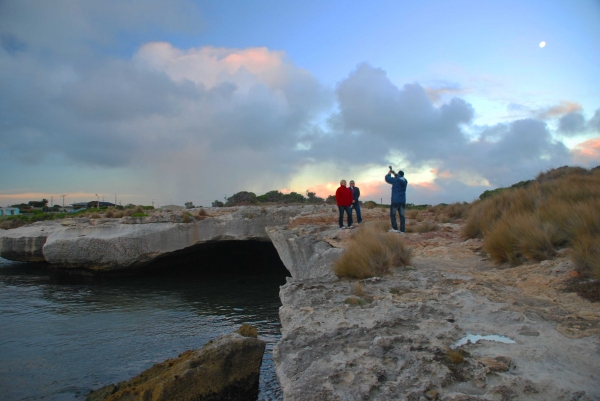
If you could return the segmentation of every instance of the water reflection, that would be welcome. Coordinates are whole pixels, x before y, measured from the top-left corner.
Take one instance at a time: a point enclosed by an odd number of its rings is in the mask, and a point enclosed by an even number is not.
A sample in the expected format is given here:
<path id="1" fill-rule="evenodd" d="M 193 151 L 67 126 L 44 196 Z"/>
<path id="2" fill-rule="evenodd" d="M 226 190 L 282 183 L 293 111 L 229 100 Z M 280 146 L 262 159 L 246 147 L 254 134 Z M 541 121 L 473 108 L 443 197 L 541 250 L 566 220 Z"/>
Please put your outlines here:
<path id="1" fill-rule="evenodd" d="M 61 276 L 32 265 L 0 260 L 0 399 L 13 400 L 62 400 L 83 399 L 91 389 L 130 378 L 156 363 L 175 356 L 187 349 L 199 348 L 212 338 L 232 331 L 242 323 L 250 323 L 258 328 L 260 337 L 268 342 L 261 372 L 261 392 L 258 399 L 281 399 L 280 390 L 276 381 L 271 352 L 280 335 L 278 312 L 280 301 L 278 296 L 279 286 L 285 283 L 285 270 L 271 268 L 269 272 L 232 272 L 218 267 L 210 271 L 175 269 L 165 276 L 164 271 L 141 277 L 98 279 Z"/>

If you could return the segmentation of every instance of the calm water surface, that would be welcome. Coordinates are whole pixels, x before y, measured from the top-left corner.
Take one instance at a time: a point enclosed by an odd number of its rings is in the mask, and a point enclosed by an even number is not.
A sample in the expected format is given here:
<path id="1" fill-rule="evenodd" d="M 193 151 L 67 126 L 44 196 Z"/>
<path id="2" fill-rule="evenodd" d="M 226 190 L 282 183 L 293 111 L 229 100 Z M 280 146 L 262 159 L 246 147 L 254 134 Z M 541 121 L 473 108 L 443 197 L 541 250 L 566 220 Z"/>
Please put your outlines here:
<path id="1" fill-rule="evenodd" d="M 90 390 L 131 378 L 154 364 L 176 356 L 185 350 L 200 348 L 212 338 L 234 331 L 244 322 L 258 327 L 259 337 L 268 342 L 261 370 L 259 400 L 282 400 L 272 361 L 272 349 L 280 337 L 278 286 L 285 284 L 285 274 L 251 276 L 231 273 L 211 276 L 192 275 L 185 273 L 140 277 L 97 279 L 58 276 L 34 265 L 12 262 L 0 258 L 0 400 L 65 400 L 84 399 Z"/>

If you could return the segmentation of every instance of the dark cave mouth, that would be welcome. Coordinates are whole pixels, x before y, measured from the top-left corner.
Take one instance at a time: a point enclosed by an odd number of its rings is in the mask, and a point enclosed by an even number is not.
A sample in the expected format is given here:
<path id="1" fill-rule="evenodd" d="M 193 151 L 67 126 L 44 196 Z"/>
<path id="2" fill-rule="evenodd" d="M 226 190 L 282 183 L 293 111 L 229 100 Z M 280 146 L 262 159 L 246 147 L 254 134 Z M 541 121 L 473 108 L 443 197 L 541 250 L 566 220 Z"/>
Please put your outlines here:
<path id="1" fill-rule="evenodd" d="M 193 276 L 197 275 L 208 276 L 259 276 L 263 275 L 287 277 L 291 276 L 279 256 L 273 244 L 267 241 L 245 240 L 241 241 L 231 240 L 202 243 L 185 249 L 173 252 L 158 259 L 145 266 L 143 270 L 149 274 L 166 273 L 177 275 L 181 274 Z"/>

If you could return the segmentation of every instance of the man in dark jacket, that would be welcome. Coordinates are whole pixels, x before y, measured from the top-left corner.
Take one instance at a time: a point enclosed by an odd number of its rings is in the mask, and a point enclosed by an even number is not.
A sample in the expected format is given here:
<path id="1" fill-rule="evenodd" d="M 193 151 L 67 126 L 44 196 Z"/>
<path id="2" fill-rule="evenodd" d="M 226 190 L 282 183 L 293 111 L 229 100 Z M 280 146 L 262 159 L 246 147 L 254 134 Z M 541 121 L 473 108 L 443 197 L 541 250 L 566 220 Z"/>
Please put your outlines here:
<path id="1" fill-rule="evenodd" d="M 339 225 L 341 229 L 351 228 L 353 223 L 352 218 L 351 205 L 352 207 L 352 193 L 349 188 L 346 187 L 346 180 L 340 180 L 340 186 L 336 192 L 336 202 L 338 207 L 339 213 Z M 344 227 L 343 222 L 343 217 L 345 211 L 347 218 L 347 227 Z"/>
<path id="2" fill-rule="evenodd" d="M 404 171 L 399 171 L 395 174 L 391 169 L 385 177 L 386 182 L 392 185 L 392 195 L 391 200 L 390 215 L 392 227 L 391 232 L 405 233 L 405 215 L 406 195 L 407 181 L 404 177 Z M 396 215 L 397 211 L 400 215 L 400 230 L 398 230 Z M 391 177 L 393 173 L 395 177 Z"/>
<path id="3" fill-rule="evenodd" d="M 352 208 L 356 211 L 357 221 L 358 224 L 362 223 L 362 221 L 360 205 L 359 199 L 360 195 L 360 191 L 358 187 L 355 187 L 355 183 L 352 179 L 349 183 L 350 187 L 348 188 L 352 191 L 353 197 Z"/>

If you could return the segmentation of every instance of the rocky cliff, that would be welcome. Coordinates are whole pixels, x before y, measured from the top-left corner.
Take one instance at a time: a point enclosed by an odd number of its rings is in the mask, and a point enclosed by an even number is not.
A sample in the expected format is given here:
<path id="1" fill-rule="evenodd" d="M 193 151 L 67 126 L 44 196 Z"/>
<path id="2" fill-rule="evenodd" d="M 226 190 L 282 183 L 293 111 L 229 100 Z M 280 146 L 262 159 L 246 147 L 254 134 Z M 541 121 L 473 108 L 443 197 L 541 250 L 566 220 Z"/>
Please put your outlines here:
<path id="1" fill-rule="evenodd" d="M 41 222 L 11 230 L 0 230 L 0 255 L 6 259 L 29 262 L 48 262 L 51 267 L 96 273 L 118 272 L 138 269 L 157 259 L 174 252 L 184 250 L 203 243 L 232 240 L 249 240 L 272 241 L 264 228 L 271 226 L 287 225 L 295 217 L 308 213 L 315 207 L 272 207 L 266 208 L 246 206 L 234 208 L 218 208 L 208 209 L 209 216 L 190 218 L 188 222 L 184 222 L 180 214 L 156 212 L 153 216 L 136 218 L 128 217 L 113 219 L 68 218 L 61 221 L 51 221 Z"/>
<path id="2" fill-rule="evenodd" d="M 481 240 L 463 241 L 459 234 L 460 224 L 443 224 L 438 231 L 404 235 L 405 243 L 413 247 L 414 257 L 411 266 L 395 268 L 389 276 L 362 280 L 338 279 L 328 272 L 328 254 L 332 252 L 325 244 L 342 250 L 352 230 L 331 230 L 316 221 L 306 221 L 269 235 L 279 238 L 275 243 L 283 259 L 295 261 L 290 271 L 298 272 L 280 289 L 282 338 L 273 352 L 277 372 L 286 400 L 584 400 L 588 401 L 600 399 L 600 305 L 585 300 L 565 288 L 573 267 L 563 251 L 555 259 L 517 267 L 493 265 L 481 255 Z M 366 212 L 365 220 L 387 219 L 381 212 Z"/>

